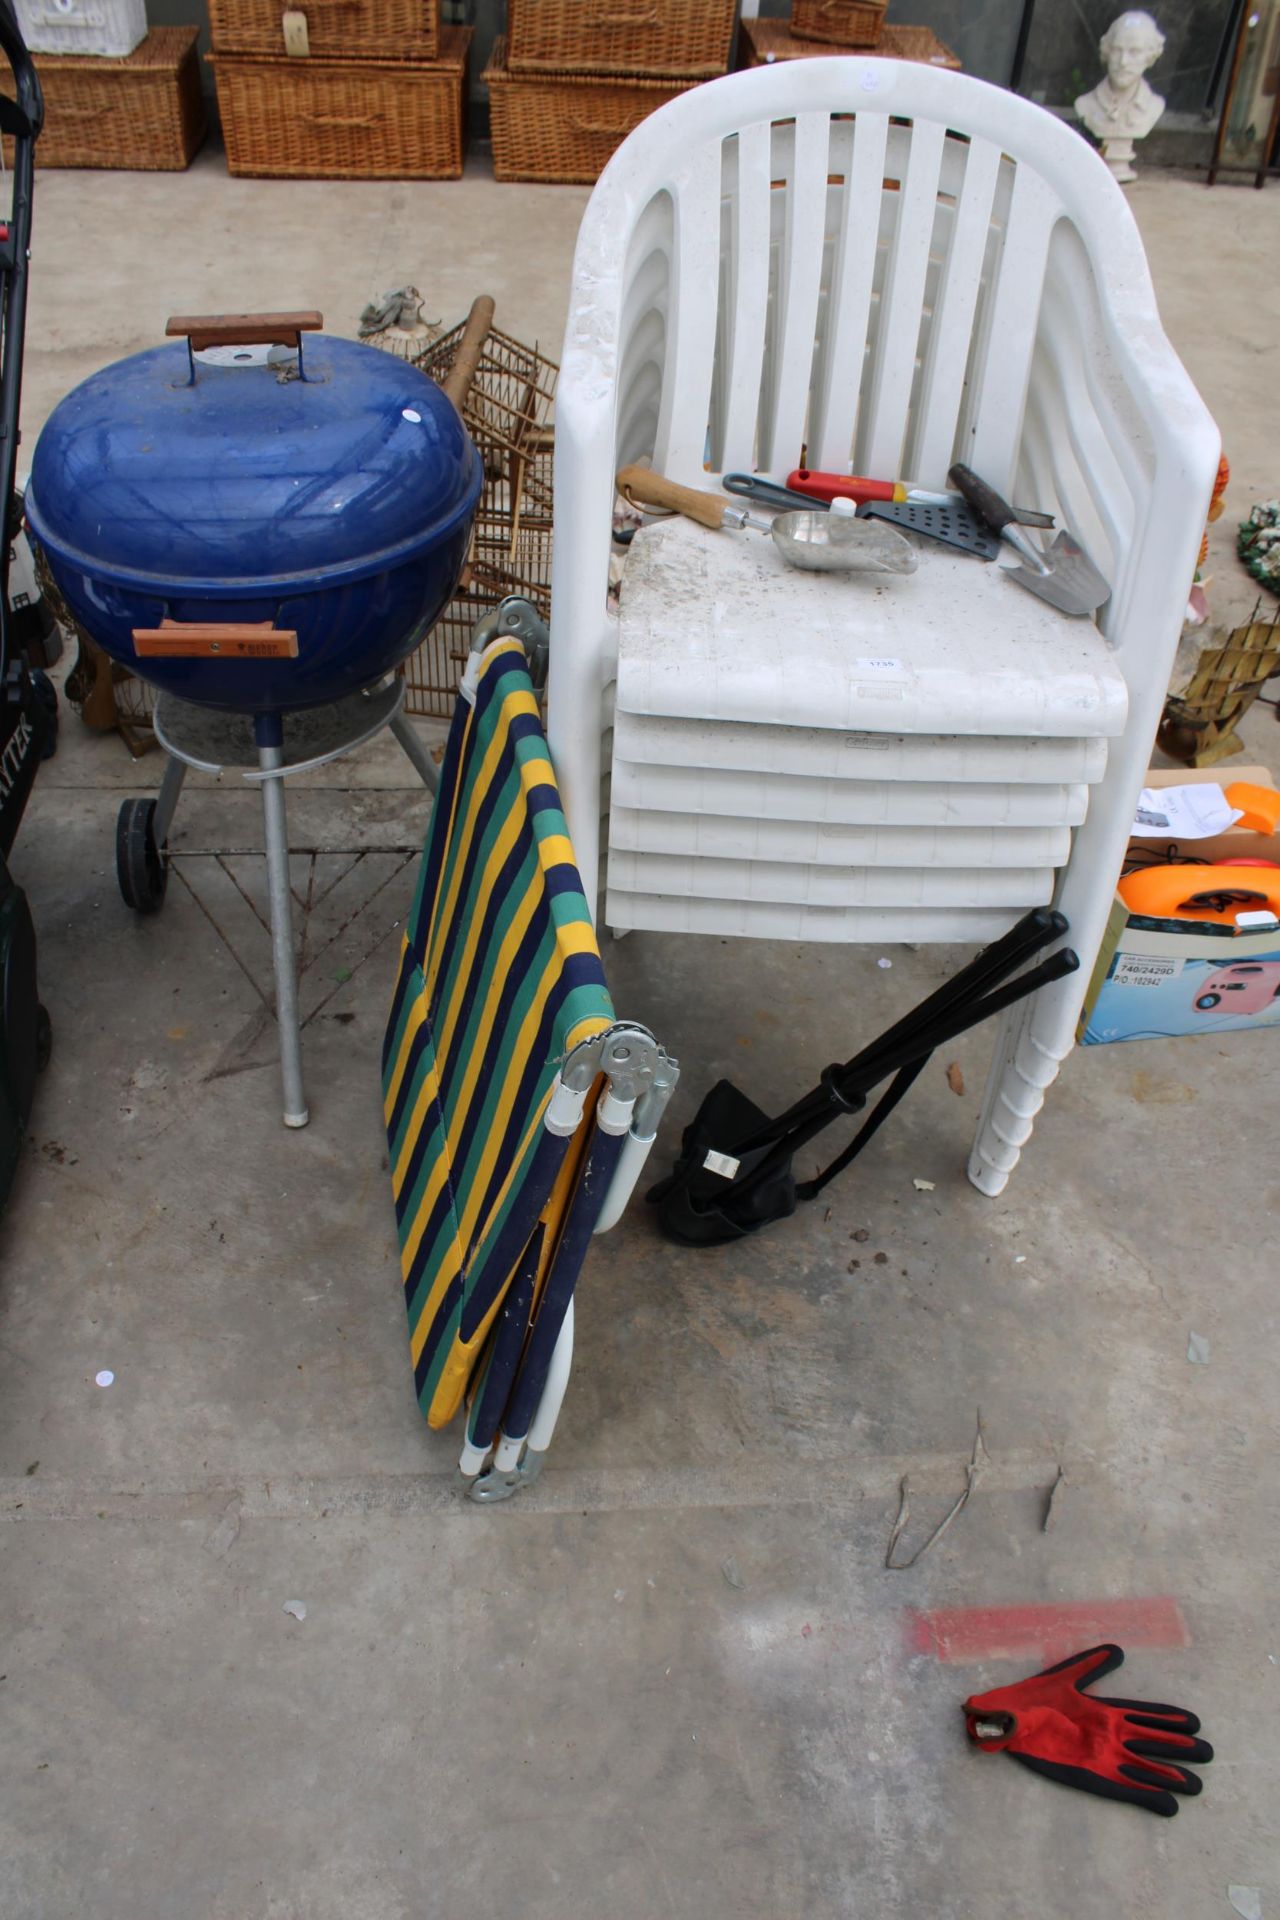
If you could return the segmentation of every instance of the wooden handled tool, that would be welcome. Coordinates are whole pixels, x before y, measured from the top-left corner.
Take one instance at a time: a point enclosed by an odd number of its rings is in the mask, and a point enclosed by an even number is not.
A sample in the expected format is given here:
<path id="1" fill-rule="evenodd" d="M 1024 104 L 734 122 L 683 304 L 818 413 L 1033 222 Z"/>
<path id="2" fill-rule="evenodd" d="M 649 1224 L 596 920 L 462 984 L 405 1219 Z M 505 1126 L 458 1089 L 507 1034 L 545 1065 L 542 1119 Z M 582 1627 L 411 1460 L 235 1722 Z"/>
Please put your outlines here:
<path id="1" fill-rule="evenodd" d="M 716 495 L 682 485 L 636 463 L 620 469 L 616 477 L 617 491 L 632 505 L 642 510 L 646 508 L 676 511 L 713 530 L 752 528 L 764 532 L 771 530 L 771 521 L 730 503 Z"/>

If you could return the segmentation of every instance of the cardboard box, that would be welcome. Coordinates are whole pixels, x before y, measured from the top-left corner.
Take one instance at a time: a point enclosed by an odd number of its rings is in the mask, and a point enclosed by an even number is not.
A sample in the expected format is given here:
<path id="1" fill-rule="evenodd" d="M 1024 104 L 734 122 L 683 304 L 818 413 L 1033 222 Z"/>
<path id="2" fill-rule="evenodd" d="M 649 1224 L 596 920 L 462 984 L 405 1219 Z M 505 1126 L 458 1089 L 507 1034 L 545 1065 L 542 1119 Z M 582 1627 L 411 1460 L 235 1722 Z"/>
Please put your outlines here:
<path id="1" fill-rule="evenodd" d="M 1081 1015 L 1077 1038 L 1082 1045 L 1195 1034 L 1211 1034 L 1280 1025 L 1280 927 L 1244 933 L 1228 925 L 1204 922 L 1154 924 L 1132 915 L 1117 894 Z M 1280 834 L 1271 836 L 1235 829 L 1221 836 L 1184 844 L 1184 850 L 1210 862 L 1243 855 L 1280 862 Z M 1276 785 L 1269 771 L 1259 767 L 1151 770 L 1145 783 L 1152 788 L 1198 783 Z M 1158 849 L 1166 843 L 1135 838 L 1130 847 Z M 1188 869 L 1188 892 L 1194 891 L 1194 866 Z M 1241 885 L 1247 885 L 1247 869 L 1241 869 Z"/>

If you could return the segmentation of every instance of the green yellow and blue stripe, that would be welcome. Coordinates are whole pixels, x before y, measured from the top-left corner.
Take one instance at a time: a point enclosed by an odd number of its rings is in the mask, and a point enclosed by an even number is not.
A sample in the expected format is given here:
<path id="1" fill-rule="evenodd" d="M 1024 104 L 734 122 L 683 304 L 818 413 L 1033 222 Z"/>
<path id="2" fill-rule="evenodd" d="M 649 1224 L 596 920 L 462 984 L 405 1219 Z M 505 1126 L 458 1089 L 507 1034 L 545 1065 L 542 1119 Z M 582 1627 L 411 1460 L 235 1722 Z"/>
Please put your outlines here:
<path id="1" fill-rule="evenodd" d="M 485 652 L 473 704 L 460 698 L 450 732 L 383 1047 L 384 1103 L 415 1379 L 420 1403 L 431 1426 L 447 1424 L 464 1396 L 491 1326 L 545 1211 L 566 1146 L 542 1125 L 559 1061 L 569 1049 L 612 1023 L 613 1013 L 522 648 L 508 639 Z"/>

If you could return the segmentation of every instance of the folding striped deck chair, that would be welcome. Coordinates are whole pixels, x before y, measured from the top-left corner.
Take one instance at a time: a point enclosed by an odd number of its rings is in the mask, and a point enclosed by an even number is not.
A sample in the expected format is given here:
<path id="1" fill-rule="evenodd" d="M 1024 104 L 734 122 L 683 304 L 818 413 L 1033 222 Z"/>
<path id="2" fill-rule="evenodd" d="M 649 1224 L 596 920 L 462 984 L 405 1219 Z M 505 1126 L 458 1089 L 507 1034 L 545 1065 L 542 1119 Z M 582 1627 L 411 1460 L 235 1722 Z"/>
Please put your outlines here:
<path id="1" fill-rule="evenodd" d="M 472 653 L 449 736 L 384 1043 L 384 1103 L 416 1388 L 428 1424 L 443 1428 L 470 1396 L 470 1414 L 461 1465 L 478 1498 L 501 1497 L 532 1477 L 541 1465 L 567 1381 L 572 1344 L 572 1293 L 591 1235 L 620 1215 L 650 1147 L 677 1071 L 646 1029 L 616 1021 L 561 807 L 523 645 L 509 636 Z"/>

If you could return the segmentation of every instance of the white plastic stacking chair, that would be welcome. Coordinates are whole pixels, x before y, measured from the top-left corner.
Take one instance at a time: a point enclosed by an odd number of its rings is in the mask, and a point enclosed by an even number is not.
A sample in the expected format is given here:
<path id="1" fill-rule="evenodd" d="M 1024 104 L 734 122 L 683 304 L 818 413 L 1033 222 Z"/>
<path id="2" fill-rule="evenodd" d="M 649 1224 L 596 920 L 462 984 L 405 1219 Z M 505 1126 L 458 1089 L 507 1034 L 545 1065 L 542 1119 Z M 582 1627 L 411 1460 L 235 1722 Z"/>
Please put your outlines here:
<path id="1" fill-rule="evenodd" d="M 1068 918 L 1081 970 L 1008 1014 L 1000 1031 L 969 1175 L 989 1195 L 1001 1191 L 1073 1037 L 1166 689 L 1218 459 L 1218 434 L 1162 331 L 1138 232 L 1120 188 L 1082 137 L 1042 109 L 987 84 L 925 66 L 857 56 L 780 63 L 699 86 L 658 111 L 625 140 L 595 188 L 580 230 L 557 404 L 549 739 L 587 892 L 607 851 L 612 924 L 840 939 L 984 940 L 1051 894 Z M 682 483 L 711 487 L 735 468 L 784 478 L 806 447 L 808 465 L 940 487 L 961 458 L 1008 496 L 1051 512 L 1080 539 L 1113 587 L 1097 623 L 1064 618 L 975 560 L 931 547 L 904 600 L 842 591 L 832 576 L 781 575 L 769 540 L 669 522 L 638 535 L 624 576 L 622 621 L 606 607 L 615 470 L 639 458 Z M 891 684 L 873 683 L 879 632 L 892 639 Z"/>

